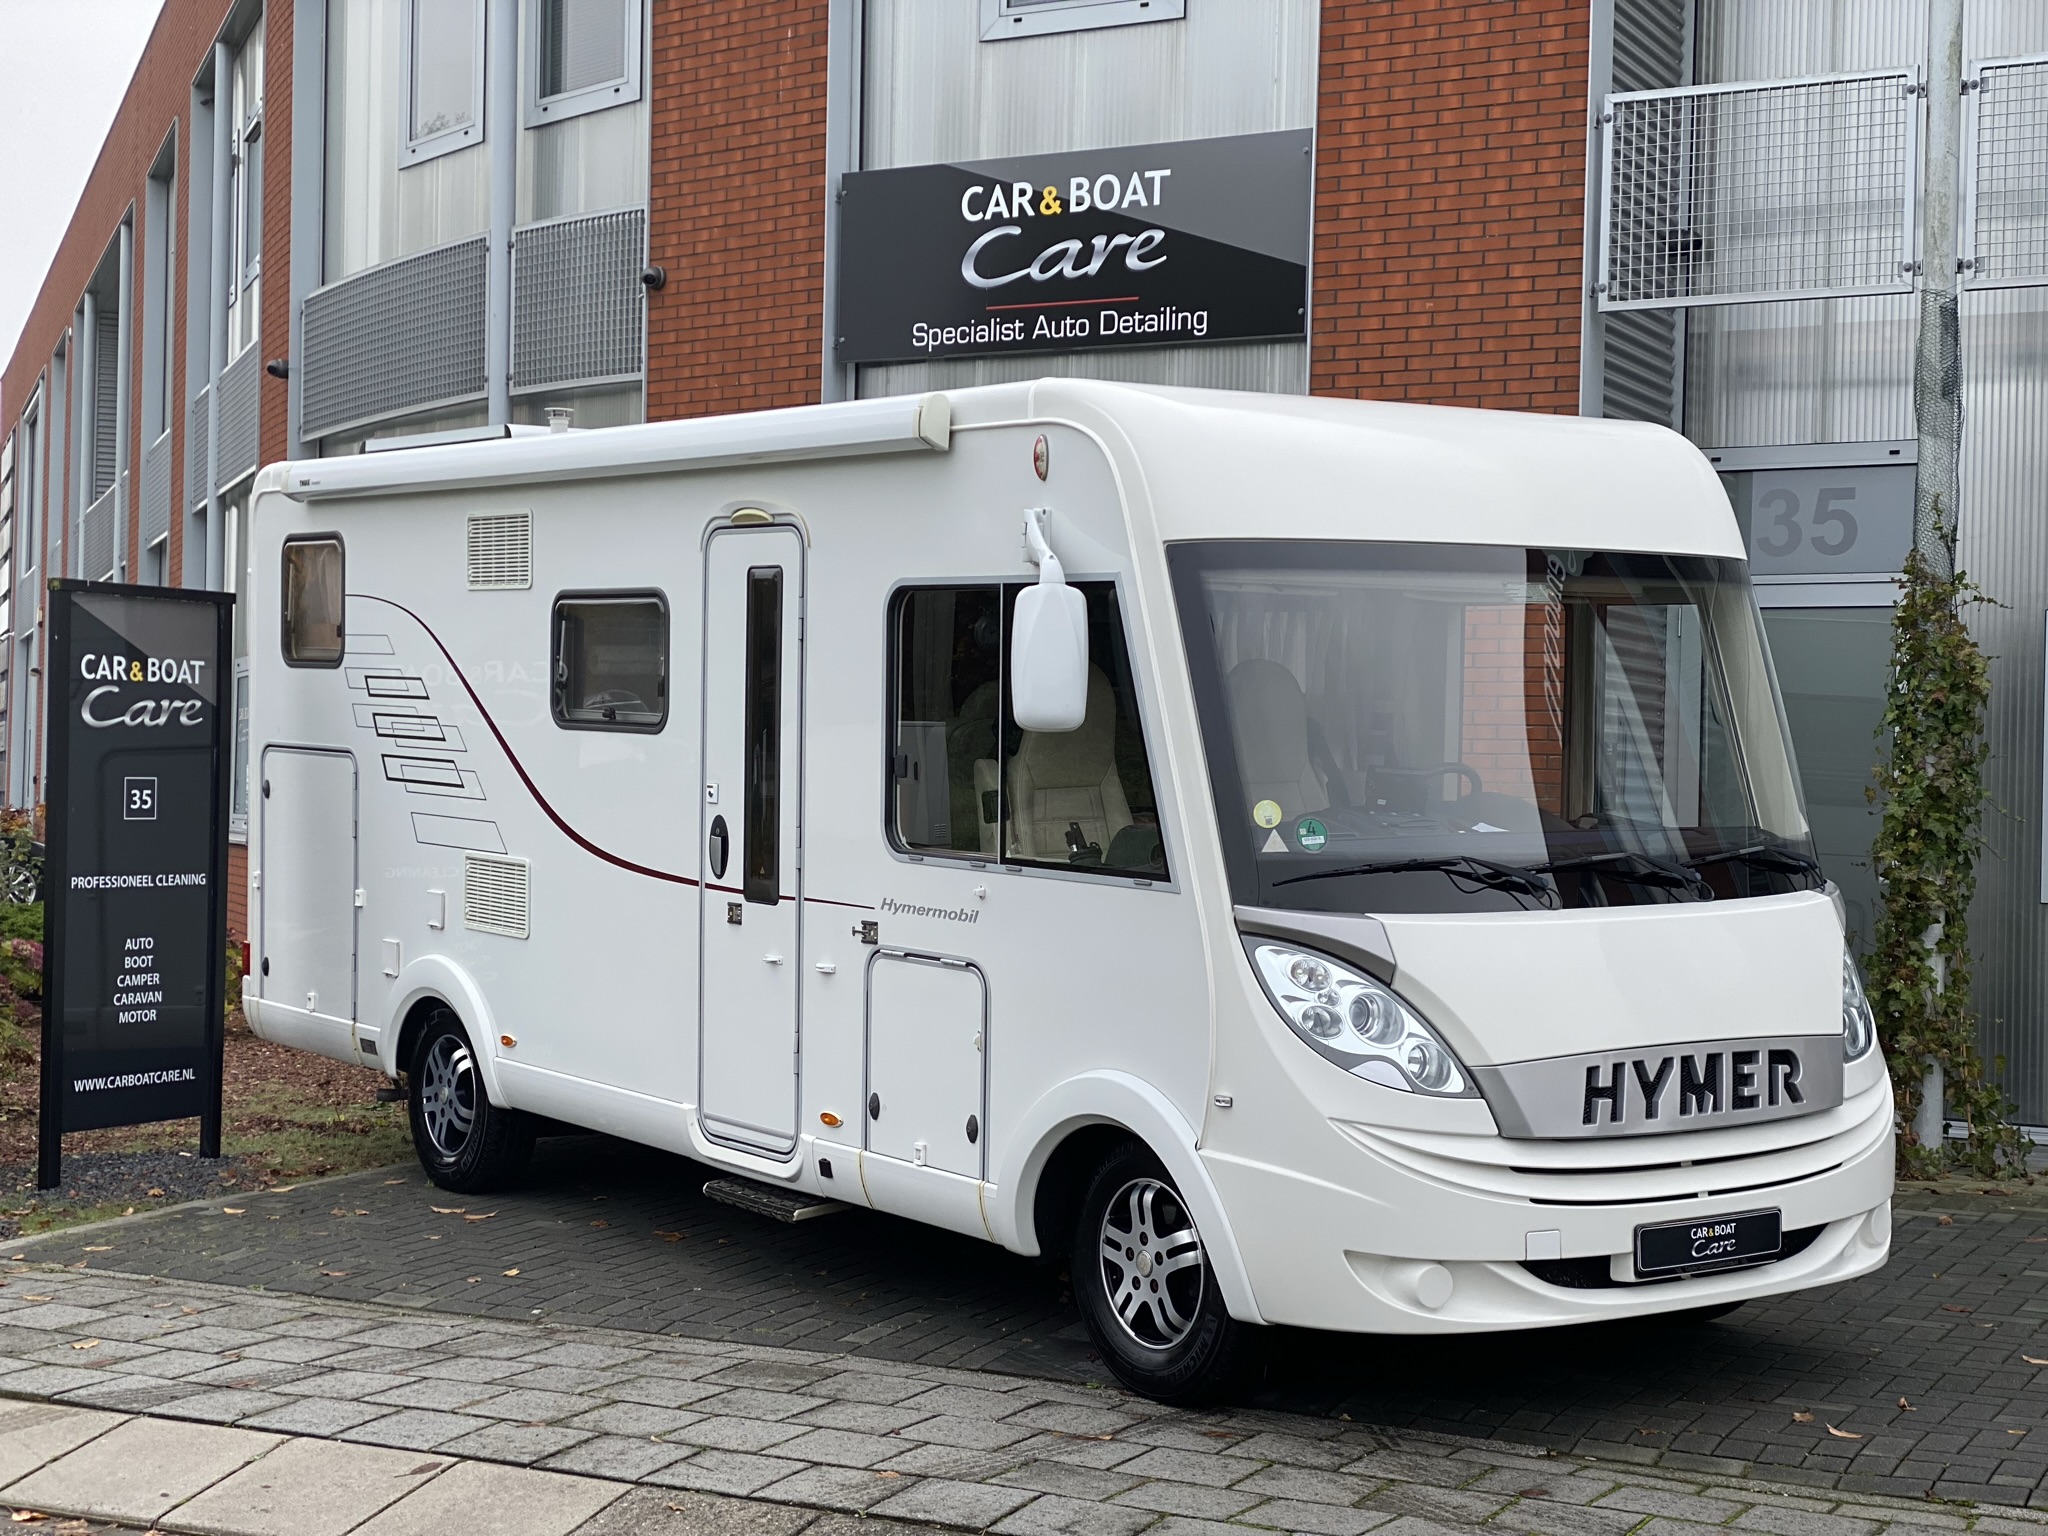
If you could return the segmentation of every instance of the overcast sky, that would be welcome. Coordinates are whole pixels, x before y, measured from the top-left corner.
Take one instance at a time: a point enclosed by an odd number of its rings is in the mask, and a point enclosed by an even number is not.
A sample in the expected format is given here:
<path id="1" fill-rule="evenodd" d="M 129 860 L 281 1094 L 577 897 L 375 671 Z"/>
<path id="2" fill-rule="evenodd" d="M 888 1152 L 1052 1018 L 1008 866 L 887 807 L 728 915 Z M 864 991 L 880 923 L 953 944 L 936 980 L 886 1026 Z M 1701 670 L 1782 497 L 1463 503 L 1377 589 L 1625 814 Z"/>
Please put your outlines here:
<path id="1" fill-rule="evenodd" d="M 11 354 L 161 6 L 162 0 L 0 0 L 0 367 Z"/>

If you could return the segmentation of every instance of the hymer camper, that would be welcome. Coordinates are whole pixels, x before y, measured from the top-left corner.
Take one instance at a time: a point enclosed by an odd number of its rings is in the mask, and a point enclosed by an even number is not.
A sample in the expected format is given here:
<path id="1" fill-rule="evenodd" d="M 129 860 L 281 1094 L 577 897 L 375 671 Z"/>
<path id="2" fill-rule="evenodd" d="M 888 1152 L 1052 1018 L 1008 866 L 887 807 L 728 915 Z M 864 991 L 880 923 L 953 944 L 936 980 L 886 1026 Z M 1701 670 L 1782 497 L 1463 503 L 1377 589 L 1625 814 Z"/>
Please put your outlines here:
<path id="1" fill-rule="evenodd" d="M 248 592 L 254 1029 L 404 1081 L 420 1159 L 443 1187 L 469 1191 L 516 1178 L 539 1126 L 568 1124 L 667 1149 L 792 1196 L 868 1207 L 1070 1263 L 1074 1294 L 1105 1360 L 1139 1391 L 1184 1399 L 1227 1381 L 1262 1323 L 1376 1334 L 1502 1330 L 1676 1312 L 1705 1315 L 1876 1269 L 1889 1249 L 1893 1100 L 1834 891 L 1818 870 L 1736 520 L 1707 462 L 1676 434 L 1653 426 L 1420 406 L 1053 381 L 297 462 L 263 470 L 253 501 Z"/>

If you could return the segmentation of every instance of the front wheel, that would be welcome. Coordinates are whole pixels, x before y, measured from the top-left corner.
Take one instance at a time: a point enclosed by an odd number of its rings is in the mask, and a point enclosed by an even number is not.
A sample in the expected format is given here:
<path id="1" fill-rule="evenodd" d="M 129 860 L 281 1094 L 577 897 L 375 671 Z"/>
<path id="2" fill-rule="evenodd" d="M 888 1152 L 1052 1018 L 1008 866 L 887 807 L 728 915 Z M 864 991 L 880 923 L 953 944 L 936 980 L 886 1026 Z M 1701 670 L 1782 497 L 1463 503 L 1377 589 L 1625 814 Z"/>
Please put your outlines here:
<path id="1" fill-rule="evenodd" d="M 1130 1388 L 1166 1403 L 1193 1403 L 1213 1400 L 1234 1386 L 1250 1356 L 1248 1330 L 1228 1315 L 1197 1228 L 1170 1175 L 1143 1144 L 1125 1141 L 1106 1153 L 1086 1185 L 1073 1242 L 1070 1272 L 1078 1305 L 1097 1349 L 1113 1373 Z"/>
<path id="2" fill-rule="evenodd" d="M 480 1193 L 516 1182 L 524 1172 L 536 1137 L 532 1117 L 491 1103 L 478 1072 L 471 1042 L 454 1012 L 440 1008 L 426 1021 L 414 1051 L 408 1078 L 409 1119 L 417 1155 L 426 1173 L 439 1187 L 460 1193 Z"/>

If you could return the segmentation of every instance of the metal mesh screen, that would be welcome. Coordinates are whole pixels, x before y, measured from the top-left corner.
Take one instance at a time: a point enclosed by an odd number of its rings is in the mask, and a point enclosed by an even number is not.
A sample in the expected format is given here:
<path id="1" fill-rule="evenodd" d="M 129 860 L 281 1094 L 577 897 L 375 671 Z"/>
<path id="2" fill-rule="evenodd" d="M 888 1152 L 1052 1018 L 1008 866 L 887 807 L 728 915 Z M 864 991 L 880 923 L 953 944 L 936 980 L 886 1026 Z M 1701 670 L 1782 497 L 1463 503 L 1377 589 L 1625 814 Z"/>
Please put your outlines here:
<path id="1" fill-rule="evenodd" d="M 171 437 L 168 430 L 143 450 L 139 518 L 139 546 L 145 550 L 157 539 L 165 536 L 169 531 L 172 502 L 171 471 Z"/>
<path id="2" fill-rule="evenodd" d="M 91 497 L 98 498 L 114 483 L 118 454 L 118 439 L 122 426 L 118 419 L 120 355 L 118 310 L 112 304 L 100 304 L 96 319 L 92 414 L 93 430 Z"/>
<path id="3" fill-rule="evenodd" d="M 258 348 L 249 347 L 222 372 L 218 457 L 218 471 L 221 485 L 228 485 L 257 467 L 259 448 L 259 412 L 261 375 Z"/>
<path id="4" fill-rule="evenodd" d="M 2048 283 L 2048 57 L 1986 63 L 1973 72 L 1965 146 L 1971 161 L 1966 180 L 1967 209 L 1963 282 L 1972 287 L 2012 286 Z"/>
<path id="5" fill-rule="evenodd" d="M 1602 241 L 1598 295 L 1602 309 L 1649 308 L 1908 290 L 1918 119 L 1911 73 L 1897 71 L 1799 81 L 1690 88 L 1609 95 L 1603 113 Z"/>
<path id="6" fill-rule="evenodd" d="M 118 490 L 110 488 L 87 508 L 82 518 L 80 540 L 80 575 L 91 580 L 110 579 L 114 574 L 114 528 Z"/>
<path id="7" fill-rule="evenodd" d="M 205 482 L 207 427 L 209 391 L 203 387 L 189 404 L 184 456 L 186 508 L 197 507 L 206 500 L 207 492 Z"/>
<path id="8" fill-rule="evenodd" d="M 480 397 L 485 391 L 486 237 L 479 237 L 372 268 L 306 297 L 303 310 L 301 435 L 308 439 L 432 406 Z"/>
<path id="9" fill-rule="evenodd" d="M 513 387 L 515 391 L 639 378 L 642 373 L 645 295 L 639 280 L 646 243 L 646 211 L 632 209 L 529 226 L 517 232 L 514 249 Z"/>

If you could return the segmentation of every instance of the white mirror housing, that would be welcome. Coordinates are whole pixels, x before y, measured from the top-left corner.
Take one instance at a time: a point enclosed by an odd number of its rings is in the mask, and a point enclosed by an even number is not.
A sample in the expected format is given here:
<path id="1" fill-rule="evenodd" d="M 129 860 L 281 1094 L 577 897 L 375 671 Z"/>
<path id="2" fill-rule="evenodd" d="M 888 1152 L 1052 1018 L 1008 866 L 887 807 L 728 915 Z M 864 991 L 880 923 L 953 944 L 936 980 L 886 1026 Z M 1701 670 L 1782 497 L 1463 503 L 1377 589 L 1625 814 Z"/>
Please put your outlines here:
<path id="1" fill-rule="evenodd" d="M 1065 584 L 1063 570 L 1043 535 L 1044 509 L 1033 509 L 1025 514 L 1026 545 L 1039 564 L 1039 582 L 1019 593 L 1013 615 L 1010 652 L 1012 712 L 1020 729 L 1037 732 L 1067 732 L 1079 729 L 1086 717 L 1088 682 L 1088 627 L 1086 601 L 1081 593 Z"/>

